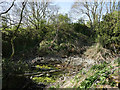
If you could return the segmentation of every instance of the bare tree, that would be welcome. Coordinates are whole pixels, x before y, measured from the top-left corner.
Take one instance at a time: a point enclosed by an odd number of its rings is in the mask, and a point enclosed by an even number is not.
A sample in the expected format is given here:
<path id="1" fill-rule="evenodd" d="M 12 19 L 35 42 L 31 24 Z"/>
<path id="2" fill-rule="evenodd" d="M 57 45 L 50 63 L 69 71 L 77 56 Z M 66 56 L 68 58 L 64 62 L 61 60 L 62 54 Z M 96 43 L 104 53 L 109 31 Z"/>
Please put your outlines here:
<path id="1" fill-rule="evenodd" d="M 76 13 L 80 15 L 80 14 L 83 15 L 83 14 L 87 16 L 90 22 L 90 25 L 92 29 L 94 29 L 96 25 L 95 26 L 96 22 L 100 24 L 101 23 L 99 23 L 102 18 L 103 14 L 105 14 L 105 12 L 108 13 L 114 11 L 116 9 L 115 5 L 116 1 L 114 0 L 115 1 L 105 2 L 103 0 L 99 0 L 99 1 L 94 0 L 91 2 L 86 2 L 88 1 L 82 2 L 78 2 L 78 1 L 74 3 L 71 9 L 74 13 Z M 109 4 L 109 8 L 108 6 Z"/>
<path id="2" fill-rule="evenodd" d="M 42 20 L 47 20 L 47 22 L 51 21 L 52 19 L 50 18 L 54 15 L 55 15 L 56 10 L 51 10 L 55 7 L 53 5 L 49 5 L 52 3 L 48 1 L 43 1 L 45 0 L 41 1 L 38 0 L 37 2 L 33 1 L 34 2 L 28 2 L 28 3 L 25 8 L 25 10 L 23 15 L 24 21 L 25 24 L 26 22 L 26 25 L 33 26 L 37 29 L 36 30 L 40 29 L 41 21 Z"/>
<path id="3" fill-rule="evenodd" d="M 98 12 L 96 11 L 98 11 L 99 3 L 94 0 L 93 2 L 75 2 L 73 6 L 72 5 L 72 10 L 76 12 L 76 11 L 74 10 L 78 10 L 77 13 L 80 13 L 86 15 L 88 18 L 89 19 L 91 28 L 94 28 L 94 25 L 93 25 L 95 22 L 97 18 Z M 102 12 L 102 8 L 102 4 L 101 2 L 101 7 L 99 9 L 101 9 L 100 11 L 101 11 L 100 13 Z M 101 14 L 99 14 L 99 20 L 101 16 Z"/>

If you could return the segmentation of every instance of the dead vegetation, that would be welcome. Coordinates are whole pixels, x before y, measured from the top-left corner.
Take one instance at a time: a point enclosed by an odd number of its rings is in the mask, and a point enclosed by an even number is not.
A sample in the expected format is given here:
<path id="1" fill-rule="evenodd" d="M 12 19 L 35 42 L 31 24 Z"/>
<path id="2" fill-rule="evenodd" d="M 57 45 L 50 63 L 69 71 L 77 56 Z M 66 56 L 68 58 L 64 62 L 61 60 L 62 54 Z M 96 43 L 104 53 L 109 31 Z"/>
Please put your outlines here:
<path id="1" fill-rule="evenodd" d="M 109 50 L 104 48 L 98 43 L 95 44 L 91 46 L 84 52 L 83 56 L 87 58 L 96 60 L 101 61 L 109 61 L 115 59 L 116 55 Z"/>

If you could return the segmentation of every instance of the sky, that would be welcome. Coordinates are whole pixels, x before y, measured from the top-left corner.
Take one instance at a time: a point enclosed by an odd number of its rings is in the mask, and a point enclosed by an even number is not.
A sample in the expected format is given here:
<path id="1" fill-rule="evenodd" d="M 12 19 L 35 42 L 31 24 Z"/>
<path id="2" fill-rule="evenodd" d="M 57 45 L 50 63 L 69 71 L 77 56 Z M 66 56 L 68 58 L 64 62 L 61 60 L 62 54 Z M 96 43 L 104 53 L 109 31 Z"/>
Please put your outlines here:
<path id="1" fill-rule="evenodd" d="M 61 8 L 60 9 L 59 12 L 63 14 L 68 13 L 70 10 L 74 2 L 56 2 L 57 6 Z"/>
<path id="2" fill-rule="evenodd" d="M 52 0 L 53 4 L 57 5 L 60 9 L 59 9 L 59 13 L 65 14 L 68 13 L 68 15 L 70 10 L 70 11 L 72 6 L 76 0 Z M 12 0 L 6 0 L 6 1 L 12 1 Z M 79 0 L 81 2 L 85 0 Z M 107 0 L 107 1 L 110 1 L 110 0 Z M 19 1 L 19 0 L 16 1 Z M 90 1 L 90 0 L 87 0 Z M 116 0 L 119 1 L 119 0 Z M 86 18 L 88 18 L 86 17 Z M 2 0 L 1 0 L 2 1 Z M 4 0 L 3 1 L 4 1 Z M 21 0 L 22 1 L 22 0 Z M 28 0 L 29 1 L 29 0 Z M 119 7 L 120 8 L 120 7 Z M 1 11 L 1 10 L 0 10 Z M 85 19 L 85 18 L 84 19 Z"/>
<path id="3" fill-rule="evenodd" d="M 51 1 L 55 3 L 54 4 L 58 6 L 60 8 L 59 12 L 63 14 L 68 13 L 69 12 L 71 8 L 74 3 L 75 0 L 53 0 Z"/>
<path id="4" fill-rule="evenodd" d="M 69 13 L 71 9 L 72 5 L 73 5 L 75 0 L 68 0 L 70 1 L 66 0 L 64 2 L 62 1 L 56 0 L 55 4 L 60 8 L 59 13 L 63 14 L 64 16 L 67 12 L 68 16 L 70 16 L 70 13 Z M 76 17 L 76 14 L 75 17 L 72 19 L 71 17 L 72 21 L 72 22 L 76 22 L 78 19 L 79 18 L 81 17 Z M 88 19 L 87 16 L 86 18 Z"/>
<path id="5" fill-rule="evenodd" d="M 56 3 L 59 8 L 60 6 L 60 8 L 59 12 L 63 14 L 68 13 L 69 13 L 69 10 L 70 12 L 72 5 L 75 3 L 73 2 L 77 0 L 63 0 L 59 1 L 61 0 L 56 0 L 55 3 L 55 5 Z M 119 2 L 119 3 L 118 3 L 115 4 L 119 4 L 120 5 L 120 4 L 120 0 L 116 0 L 116 2 L 117 2 L 119 1 Z M 88 20 L 88 17 L 82 17 L 86 20 Z M 107 0 L 104 2 L 109 2 L 111 0 Z M 105 12 L 107 11 L 103 11 L 103 14 L 107 13 Z M 118 8 L 120 12 L 120 6 L 118 7 Z M 84 1 L 85 0 L 80 0 L 80 2 Z M 80 18 L 79 16 L 78 18 Z M 91 0 L 89 0 L 89 1 L 90 1 Z M 109 4 L 108 5 L 109 7 Z M 75 21 L 76 21 L 76 20 L 75 19 Z"/>

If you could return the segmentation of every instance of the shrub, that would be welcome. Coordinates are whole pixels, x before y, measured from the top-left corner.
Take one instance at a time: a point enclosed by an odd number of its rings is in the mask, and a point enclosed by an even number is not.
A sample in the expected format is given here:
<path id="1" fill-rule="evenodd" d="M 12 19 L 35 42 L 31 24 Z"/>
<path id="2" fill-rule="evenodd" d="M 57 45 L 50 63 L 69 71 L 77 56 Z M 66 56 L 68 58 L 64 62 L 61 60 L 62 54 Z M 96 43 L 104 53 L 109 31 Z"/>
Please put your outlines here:
<path id="1" fill-rule="evenodd" d="M 101 21 L 100 26 L 97 31 L 98 39 L 98 41 L 102 46 L 112 50 L 116 53 L 118 53 L 118 52 L 120 48 L 120 32 L 119 27 L 120 29 L 119 24 L 118 13 L 119 12 L 115 11 L 114 12 L 106 14 L 107 15 L 103 16 L 103 21 Z"/>
<path id="2" fill-rule="evenodd" d="M 2 84 L 3 82 L 2 87 L 4 89 L 19 88 L 19 89 L 23 88 L 23 87 L 26 83 L 27 78 L 24 76 L 18 76 L 19 74 L 23 74 L 26 72 L 24 71 L 29 71 L 28 65 L 27 64 L 23 64 L 23 63 L 24 62 L 20 61 L 17 62 L 5 59 L 3 59 L 2 62 L 3 63 L 2 70 L 3 71 L 2 76 Z"/>

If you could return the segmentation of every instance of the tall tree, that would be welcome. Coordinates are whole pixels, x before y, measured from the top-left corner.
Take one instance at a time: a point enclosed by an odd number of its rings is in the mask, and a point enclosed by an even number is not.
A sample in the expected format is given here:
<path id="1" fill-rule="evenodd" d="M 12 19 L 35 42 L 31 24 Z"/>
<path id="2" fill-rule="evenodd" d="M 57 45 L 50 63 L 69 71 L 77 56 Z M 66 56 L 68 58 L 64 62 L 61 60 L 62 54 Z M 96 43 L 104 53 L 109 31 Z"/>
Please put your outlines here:
<path id="1" fill-rule="evenodd" d="M 103 13 L 104 15 L 106 11 L 107 14 L 107 12 L 111 12 L 115 10 L 116 8 L 115 4 L 116 4 L 115 0 L 114 1 L 106 2 L 102 1 L 104 0 L 100 0 L 98 1 L 94 0 L 91 2 L 86 1 L 84 2 L 78 2 L 78 1 L 73 4 L 72 9 L 71 7 L 72 12 L 79 14 L 79 15 L 82 14 L 88 17 L 89 21 L 90 21 L 90 25 L 93 30 L 95 29 L 96 23 L 99 23 L 100 25 L 100 20 L 102 19 Z M 108 7 L 109 5 L 110 9 L 109 11 Z M 106 6 L 106 8 L 102 8 L 105 7 Z"/>
<path id="2" fill-rule="evenodd" d="M 43 27 L 41 27 L 41 22 L 43 22 L 47 20 L 48 22 L 50 18 L 54 15 L 55 15 L 56 10 L 52 10 L 54 6 L 50 4 L 52 3 L 48 1 L 50 0 L 45 1 L 45 0 L 40 1 L 42 0 L 38 0 L 36 3 L 36 1 L 30 2 L 29 1 L 25 8 L 24 17 L 24 21 L 26 24 L 27 25 L 35 27 L 36 30 L 38 30 Z"/>
<path id="3" fill-rule="evenodd" d="M 15 50 L 13 41 L 15 40 L 16 36 L 17 33 L 22 21 L 23 16 L 23 12 L 25 7 L 27 3 L 27 1 L 26 0 L 20 4 L 22 4 L 22 7 L 20 15 L 20 19 L 18 24 L 16 28 L 12 38 L 11 39 L 12 51 L 11 57 L 9 58 L 12 58 L 15 52 L 14 48 Z"/>

